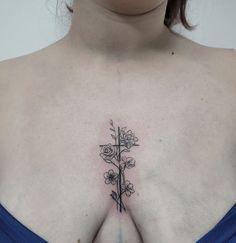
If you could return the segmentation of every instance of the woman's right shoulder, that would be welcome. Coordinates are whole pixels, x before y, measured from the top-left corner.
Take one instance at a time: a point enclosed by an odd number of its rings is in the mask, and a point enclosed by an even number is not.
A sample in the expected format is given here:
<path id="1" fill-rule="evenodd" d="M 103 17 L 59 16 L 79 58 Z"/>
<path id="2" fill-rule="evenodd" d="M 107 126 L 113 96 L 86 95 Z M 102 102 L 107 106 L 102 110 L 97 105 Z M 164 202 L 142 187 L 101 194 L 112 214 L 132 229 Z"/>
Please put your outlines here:
<path id="1" fill-rule="evenodd" d="M 5 60 L 0 62 L 0 103 L 5 103 L 4 101 L 7 95 L 8 97 L 9 93 L 17 88 L 18 84 L 22 83 L 25 70 L 26 69 L 28 69 L 29 62 L 29 58 L 23 57 L 15 57 L 17 58 L 13 58 Z"/>
<path id="2" fill-rule="evenodd" d="M 0 62 L 0 111 L 4 104 L 9 102 L 9 100 L 14 100 L 19 98 L 19 96 L 26 95 L 31 92 L 31 88 L 35 86 L 34 84 L 38 83 L 43 78 L 47 77 L 46 71 L 42 71 L 46 69 L 51 69 L 46 67 L 48 67 L 50 63 L 52 58 L 49 61 L 49 53 L 51 53 L 51 48 L 45 48 L 34 52 L 20 56 L 5 60 Z"/>
<path id="3" fill-rule="evenodd" d="M 32 72 L 36 67 L 39 60 L 38 55 L 37 53 L 36 56 L 33 52 L 32 54 L 28 54 L 26 55 L 13 58 L 1 61 L 0 64 L 0 82 L 1 90 L 5 89 L 10 86 L 15 85 L 22 83 L 22 82 L 26 76 L 26 74 Z"/>
<path id="4" fill-rule="evenodd" d="M 20 79 L 27 79 L 27 77 L 34 76 L 32 77 L 37 78 L 39 72 L 46 67 L 52 65 L 52 64 L 60 61 L 58 57 L 62 51 L 61 44 L 60 46 L 61 41 L 51 44 L 50 45 L 42 48 L 31 53 L 24 54 L 24 55 L 12 58 L 6 60 L 0 61 L 0 83 L 1 87 L 4 83 L 5 85 L 10 84 L 17 82 L 18 83 L 24 80 Z"/>

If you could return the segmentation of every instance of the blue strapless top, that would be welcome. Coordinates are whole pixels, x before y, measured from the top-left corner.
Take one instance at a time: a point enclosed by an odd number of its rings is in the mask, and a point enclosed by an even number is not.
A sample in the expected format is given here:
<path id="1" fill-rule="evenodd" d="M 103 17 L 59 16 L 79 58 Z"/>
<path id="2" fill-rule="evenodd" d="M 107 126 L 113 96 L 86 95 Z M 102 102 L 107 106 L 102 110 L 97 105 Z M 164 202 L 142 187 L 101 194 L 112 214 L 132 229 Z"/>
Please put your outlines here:
<path id="1" fill-rule="evenodd" d="M 0 243 L 49 243 L 45 240 L 25 226 L 15 218 L 4 208 L 2 204 L 0 204 Z M 236 243 L 236 203 L 225 215 L 212 229 L 195 243 Z"/>
<path id="2" fill-rule="evenodd" d="M 218 223 L 206 234 L 200 239 L 195 243 L 236 243 L 236 202 L 230 209 Z"/>
<path id="3" fill-rule="evenodd" d="M 35 233 L 25 226 L 15 218 L 5 209 L 1 203 L 0 204 L 0 243 L 48 243 L 48 242 Z"/>

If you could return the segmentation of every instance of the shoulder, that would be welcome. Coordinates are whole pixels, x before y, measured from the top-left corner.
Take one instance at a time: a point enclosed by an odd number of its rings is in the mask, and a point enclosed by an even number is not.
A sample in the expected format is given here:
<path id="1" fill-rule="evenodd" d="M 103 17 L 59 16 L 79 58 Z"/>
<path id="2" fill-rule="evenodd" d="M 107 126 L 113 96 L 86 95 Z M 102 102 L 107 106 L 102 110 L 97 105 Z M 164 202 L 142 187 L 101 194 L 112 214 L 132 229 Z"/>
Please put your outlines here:
<path id="1" fill-rule="evenodd" d="M 229 86 L 236 91 L 236 50 L 232 49 L 216 48 L 204 46 L 187 39 L 181 36 L 172 33 L 172 39 L 173 43 L 171 43 L 173 49 L 176 53 L 176 64 L 183 66 L 181 67 L 188 73 L 192 71 L 193 79 L 195 75 L 202 79 L 207 78 L 214 80 L 215 84 L 219 84 Z"/>
<path id="2" fill-rule="evenodd" d="M 64 59 L 65 55 L 64 52 L 66 51 L 57 43 L 55 43 L 42 49 L 26 55 L 6 60 L 0 62 L 0 85 L 1 87 L 0 92 L 1 97 L 2 93 L 10 89 L 20 89 L 33 84 L 38 81 L 48 80 L 55 77 L 60 71 L 65 63 Z"/>
<path id="3" fill-rule="evenodd" d="M 26 58 L 22 57 L 16 57 L 18 58 L 13 58 L 5 60 L 0 62 L 0 83 L 1 85 L 9 83 L 9 82 L 14 75 L 25 66 L 27 66 Z"/>
<path id="4" fill-rule="evenodd" d="M 61 39 L 56 42 L 32 53 L 0 62 L 0 85 L 16 85 L 23 84 L 20 82 L 25 82 L 29 79 L 31 83 L 40 79 L 56 79 L 61 76 L 68 76 L 68 72 L 73 68 L 77 70 L 83 62 L 83 56 L 80 52 L 76 53 L 73 48 L 65 44 L 64 39 Z"/>
<path id="5" fill-rule="evenodd" d="M 33 71 L 33 73 L 41 70 L 47 71 L 47 67 L 51 68 L 56 67 L 61 64 L 64 65 L 68 48 L 66 49 L 62 38 L 61 40 L 60 40 L 32 53 L 27 54 L 22 56 L 13 58 L 6 60 L 0 62 L 0 83 L 4 79 L 13 77 L 17 75 L 30 75 Z M 61 69 L 57 67 L 58 71 Z"/>
<path id="6" fill-rule="evenodd" d="M 236 50 L 230 49 L 212 49 L 214 50 L 210 50 L 209 56 L 210 55 L 211 66 L 215 73 L 219 75 L 219 77 L 225 78 L 231 80 L 236 86 Z"/>
<path id="7" fill-rule="evenodd" d="M 17 83 L 20 84 L 26 76 L 31 74 L 33 70 L 35 70 L 39 63 L 40 63 L 40 59 L 38 54 L 32 53 L 33 54 L 29 54 L 22 56 L 5 60 L 0 62 L 0 84 L 6 86 L 4 87 L 9 86 Z"/>
<path id="8" fill-rule="evenodd" d="M 178 77 L 184 80 L 182 84 L 188 83 L 188 89 L 192 90 L 191 94 L 204 95 L 212 101 L 207 105 L 211 105 L 211 110 L 213 109 L 217 110 L 218 114 L 220 113 L 226 117 L 230 117 L 236 122 L 236 56 L 236 50 L 231 49 L 215 48 L 203 46 L 192 41 L 177 35 L 173 37 L 174 41 L 173 47 L 175 54 L 173 58 L 175 59 L 174 66 L 175 70 L 174 70 Z"/>
<path id="9" fill-rule="evenodd" d="M 180 36 L 176 36 L 176 45 L 182 57 L 192 64 L 199 64 L 199 66 L 206 70 L 209 75 L 212 71 L 212 75 L 217 74 L 222 75 L 226 78 L 232 79 L 233 77 L 235 82 L 236 82 L 235 76 L 236 72 L 236 50 L 232 49 L 219 48 L 209 47 L 199 44 L 187 39 Z"/>
<path id="10" fill-rule="evenodd" d="M 27 100 L 33 89 L 38 86 L 37 83 L 40 83 L 40 80 L 47 78 L 50 68 L 49 69 L 50 63 L 49 58 L 44 54 L 49 52 L 44 50 L 40 50 L 23 56 L 13 58 L 6 60 L 0 62 L 0 112 L 6 111 L 6 109 L 10 109 L 19 105 L 26 99 Z"/>
<path id="11" fill-rule="evenodd" d="M 28 85 L 30 80 L 35 80 L 35 73 L 37 69 L 37 64 L 39 60 L 34 53 L 29 55 L 27 55 L 6 60 L 0 62 L 0 104 L 1 110 L 5 109 L 18 99 L 18 97 L 25 97 Z"/>

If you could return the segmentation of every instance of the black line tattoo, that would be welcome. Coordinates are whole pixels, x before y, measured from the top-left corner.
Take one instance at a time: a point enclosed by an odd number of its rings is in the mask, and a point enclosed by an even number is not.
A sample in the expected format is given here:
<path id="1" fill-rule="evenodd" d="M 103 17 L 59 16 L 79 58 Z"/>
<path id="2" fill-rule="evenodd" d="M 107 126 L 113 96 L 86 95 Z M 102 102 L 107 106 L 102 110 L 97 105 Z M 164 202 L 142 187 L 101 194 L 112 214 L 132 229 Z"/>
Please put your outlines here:
<path id="1" fill-rule="evenodd" d="M 134 167 L 136 162 L 134 158 L 125 156 L 124 153 L 130 152 L 131 148 L 134 146 L 140 146 L 137 143 L 138 139 L 135 135 L 131 130 L 127 130 L 125 126 L 121 128 L 118 126 L 116 130 L 112 120 L 110 120 L 111 130 L 112 134 L 111 135 L 112 139 L 114 139 L 115 144 L 110 144 L 100 145 L 101 149 L 100 155 L 105 162 L 112 164 L 115 170 L 111 169 L 104 173 L 105 184 L 111 184 L 116 186 L 116 191 L 112 191 L 110 195 L 116 203 L 117 209 L 119 212 L 126 211 L 125 205 L 122 200 L 122 196 L 125 194 L 128 198 L 135 192 L 133 184 L 128 180 L 125 179 L 125 170 L 130 169 Z"/>

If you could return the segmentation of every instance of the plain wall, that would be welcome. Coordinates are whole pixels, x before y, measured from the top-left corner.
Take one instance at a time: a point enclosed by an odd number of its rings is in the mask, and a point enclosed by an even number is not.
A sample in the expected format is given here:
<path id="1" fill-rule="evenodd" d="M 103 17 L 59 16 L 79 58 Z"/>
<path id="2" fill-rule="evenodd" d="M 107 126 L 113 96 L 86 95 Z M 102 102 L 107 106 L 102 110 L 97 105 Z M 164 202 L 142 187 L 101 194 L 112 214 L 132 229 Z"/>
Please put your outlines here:
<path id="1" fill-rule="evenodd" d="M 0 60 L 8 59 L 34 52 L 47 46 L 64 37 L 69 30 L 70 22 L 70 15 L 63 5 L 59 6 L 59 12 L 56 13 L 56 0 L 0 0 Z M 236 8 L 236 0 L 189 0 L 188 11 L 189 20 L 198 26 L 192 31 L 185 30 L 180 24 L 176 25 L 173 29 L 180 34 L 200 44 L 212 47 L 227 48 L 232 48 L 236 49 L 236 16 L 235 12 Z"/>

